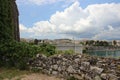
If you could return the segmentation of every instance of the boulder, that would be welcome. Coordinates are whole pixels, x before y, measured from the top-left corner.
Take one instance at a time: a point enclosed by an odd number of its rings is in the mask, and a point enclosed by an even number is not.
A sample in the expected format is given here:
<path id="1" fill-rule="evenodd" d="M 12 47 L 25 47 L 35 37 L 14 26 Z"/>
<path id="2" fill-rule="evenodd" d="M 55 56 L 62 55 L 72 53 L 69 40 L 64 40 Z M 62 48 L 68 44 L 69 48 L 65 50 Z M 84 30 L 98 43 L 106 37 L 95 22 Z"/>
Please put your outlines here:
<path id="1" fill-rule="evenodd" d="M 72 66 L 69 66 L 67 69 L 68 73 L 75 73 L 76 72 L 75 69 L 74 70 Z"/>
<path id="2" fill-rule="evenodd" d="M 81 65 L 80 69 L 84 71 L 89 71 L 90 67 L 90 63 L 88 62 L 82 62 Z"/>
<path id="3" fill-rule="evenodd" d="M 52 75 L 57 75 L 59 73 L 56 71 L 52 71 Z"/>
<path id="4" fill-rule="evenodd" d="M 97 74 L 101 74 L 102 73 L 104 69 L 96 67 L 91 66 L 90 69 L 91 71 L 97 73 Z"/>
<path id="5" fill-rule="evenodd" d="M 103 80 L 99 77 L 101 76 L 96 75 L 98 76 L 95 76 L 94 80 Z"/>
<path id="6" fill-rule="evenodd" d="M 109 78 L 109 80 L 118 80 L 118 77 L 117 76 L 112 74 L 108 74 Z"/>

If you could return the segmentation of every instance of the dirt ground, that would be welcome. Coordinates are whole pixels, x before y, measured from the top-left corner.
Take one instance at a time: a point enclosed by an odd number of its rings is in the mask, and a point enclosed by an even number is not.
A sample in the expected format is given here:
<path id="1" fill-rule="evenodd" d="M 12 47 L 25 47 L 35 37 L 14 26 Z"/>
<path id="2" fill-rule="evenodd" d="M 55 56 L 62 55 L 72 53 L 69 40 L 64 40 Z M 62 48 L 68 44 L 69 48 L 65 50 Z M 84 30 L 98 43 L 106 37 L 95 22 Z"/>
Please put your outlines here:
<path id="1" fill-rule="evenodd" d="M 22 75 L 18 77 L 12 78 L 11 80 L 65 80 L 62 78 L 58 78 L 54 76 L 49 76 L 44 74 L 34 73 L 32 74 L 26 75 Z M 5 80 L 9 80 L 10 79 L 3 79 Z"/>

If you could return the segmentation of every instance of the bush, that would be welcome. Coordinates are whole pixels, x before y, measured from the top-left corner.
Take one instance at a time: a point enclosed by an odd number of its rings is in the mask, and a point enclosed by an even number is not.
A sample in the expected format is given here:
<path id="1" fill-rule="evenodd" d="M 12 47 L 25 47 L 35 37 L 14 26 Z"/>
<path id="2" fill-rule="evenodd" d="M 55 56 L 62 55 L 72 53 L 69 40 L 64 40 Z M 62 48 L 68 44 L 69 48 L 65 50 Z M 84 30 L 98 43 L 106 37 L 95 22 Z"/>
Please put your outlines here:
<path id="1" fill-rule="evenodd" d="M 0 47 L 0 66 L 13 67 L 15 67 L 21 69 L 26 69 L 27 67 L 27 62 L 28 62 L 30 58 L 34 57 L 37 53 L 41 51 L 42 50 L 38 47 L 29 45 L 29 44 L 21 42 L 9 41 L 11 42 L 1 44 Z"/>
<path id="2" fill-rule="evenodd" d="M 65 50 L 64 54 L 74 54 L 75 53 L 74 50 Z"/>
<path id="3" fill-rule="evenodd" d="M 1 43 L 0 48 L 0 66 L 11 67 L 15 67 L 19 69 L 27 69 L 28 67 L 28 65 L 27 64 L 30 59 L 35 57 L 37 55 L 35 54 L 41 53 L 46 54 L 44 55 L 50 56 L 55 54 L 55 46 L 48 44 L 35 45 L 31 45 L 27 43 L 23 42 L 7 41 L 5 41 Z"/>
<path id="4" fill-rule="evenodd" d="M 50 56 L 56 54 L 56 47 L 53 45 L 45 43 L 42 44 L 41 43 L 39 47 L 41 48 L 41 52 L 47 56 Z"/>

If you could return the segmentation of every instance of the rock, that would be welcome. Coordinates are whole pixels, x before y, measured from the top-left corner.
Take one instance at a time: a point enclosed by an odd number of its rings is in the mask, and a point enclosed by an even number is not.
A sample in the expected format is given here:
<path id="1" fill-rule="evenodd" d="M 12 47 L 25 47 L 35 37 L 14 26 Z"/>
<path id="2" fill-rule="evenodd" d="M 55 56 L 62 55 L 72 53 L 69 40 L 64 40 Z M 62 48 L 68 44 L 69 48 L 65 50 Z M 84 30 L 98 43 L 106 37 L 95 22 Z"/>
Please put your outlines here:
<path id="1" fill-rule="evenodd" d="M 88 62 L 82 62 L 81 65 L 80 69 L 84 71 L 89 71 L 90 67 L 90 63 Z"/>
<path id="2" fill-rule="evenodd" d="M 38 58 L 40 54 L 37 54 L 36 57 Z"/>
<path id="3" fill-rule="evenodd" d="M 66 66 L 62 66 L 61 70 L 62 68 L 62 71 L 64 71 L 66 70 Z"/>
<path id="4" fill-rule="evenodd" d="M 102 79 L 107 80 L 109 79 L 109 76 L 107 74 L 103 73 L 102 72 L 101 77 Z"/>
<path id="5" fill-rule="evenodd" d="M 61 72 L 62 71 L 61 67 L 58 67 L 58 71 Z"/>
<path id="6" fill-rule="evenodd" d="M 78 80 L 83 80 L 83 77 L 79 75 L 75 74 L 76 75 L 72 75 Z"/>
<path id="7" fill-rule="evenodd" d="M 96 58 L 92 58 L 88 60 L 90 63 L 90 65 L 96 65 L 97 61 L 97 59 Z"/>
<path id="8" fill-rule="evenodd" d="M 85 78 L 84 80 L 93 80 L 90 76 L 86 75 L 85 75 L 84 79 Z"/>
<path id="9" fill-rule="evenodd" d="M 62 61 L 67 61 L 67 59 L 65 58 L 61 58 L 64 60 Z"/>
<path id="10" fill-rule="evenodd" d="M 101 74 L 102 73 L 104 69 L 96 67 L 91 66 L 90 70 L 93 72 L 98 73 L 96 74 Z"/>
<path id="11" fill-rule="evenodd" d="M 79 70 L 76 71 L 78 72 L 76 73 L 81 74 L 81 71 Z"/>
<path id="12" fill-rule="evenodd" d="M 62 62 L 63 67 L 66 63 L 64 62 Z"/>
<path id="13" fill-rule="evenodd" d="M 102 67 L 102 63 L 98 62 L 96 64 L 97 67 Z"/>
<path id="14" fill-rule="evenodd" d="M 117 76 L 112 74 L 108 74 L 109 78 L 109 80 L 118 80 L 118 77 Z"/>
<path id="15" fill-rule="evenodd" d="M 81 65 L 82 67 L 82 65 L 86 67 L 86 66 L 90 66 L 90 63 L 88 62 L 82 62 Z"/>
<path id="16" fill-rule="evenodd" d="M 75 62 L 76 63 L 77 63 L 81 60 L 78 58 L 74 60 Z"/>
<path id="17" fill-rule="evenodd" d="M 67 69 L 68 73 L 75 73 L 75 71 L 72 66 L 69 66 Z"/>
<path id="18" fill-rule="evenodd" d="M 120 64 L 118 64 L 117 67 L 118 70 L 120 70 Z"/>
<path id="19" fill-rule="evenodd" d="M 51 67 L 55 70 L 58 70 L 58 65 L 54 65 Z"/>
<path id="20" fill-rule="evenodd" d="M 82 58 L 82 55 L 78 55 L 79 58 Z"/>
<path id="21" fill-rule="evenodd" d="M 52 75 L 57 75 L 59 73 L 56 71 L 52 71 Z"/>
<path id="22" fill-rule="evenodd" d="M 94 80 L 101 80 L 100 76 L 95 76 Z"/>
<path id="23" fill-rule="evenodd" d="M 66 77 L 75 76 L 79 78 L 81 80 L 119 80 L 120 72 L 120 65 L 119 60 L 117 60 L 113 63 L 111 64 L 110 62 L 113 61 L 114 61 L 114 59 L 112 60 L 105 58 L 100 58 L 100 57 L 98 58 L 84 55 L 80 55 L 83 57 L 79 57 L 79 54 L 71 55 L 64 55 L 64 54 L 59 56 L 57 55 L 49 57 L 45 57 L 44 55 L 38 54 L 32 61 L 31 59 L 30 65 L 29 63 L 30 67 L 31 68 L 35 68 L 41 70 L 41 72 L 58 76 Z M 93 57 L 96 60 L 92 60 Z M 110 63 L 108 66 L 108 60 L 109 62 Z M 96 61 L 96 62 L 93 61 L 97 60 Z"/>

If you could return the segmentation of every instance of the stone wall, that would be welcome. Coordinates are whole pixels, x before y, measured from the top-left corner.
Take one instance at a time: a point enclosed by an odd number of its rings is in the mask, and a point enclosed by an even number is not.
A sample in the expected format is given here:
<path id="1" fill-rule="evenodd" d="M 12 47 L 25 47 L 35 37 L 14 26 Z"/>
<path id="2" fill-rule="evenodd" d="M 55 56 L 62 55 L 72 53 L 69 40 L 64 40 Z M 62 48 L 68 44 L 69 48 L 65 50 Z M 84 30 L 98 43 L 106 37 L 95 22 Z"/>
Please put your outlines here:
<path id="1" fill-rule="evenodd" d="M 34 59 L 29 62 L 30 68 L 30 69 L 34 70 L 38 70 L 47 74 L 52 75 L 58 76 L 62 77 L 67 78 L 71 76 L 73 76 L 78 79 L 81 80 L 120 80 L 120 59 L 105 58 L 101 57 L 95 57 L 81 54 L 69 55 L 68 54 L 52 56 L 53 57 L 47 57 L 43 55 L 38 54 Z"/>
<path id="2" fill-rule="evenodd" d="M 16 0 L 12 0 L 11 3 L 12 1 L 12 14 L 13 18 L 12 19 L 14 27 L 14 39 L 18 41 L 20 41 L 20 37 L 19 28 L 19 16 L 18 18 L 19 14 L 18 9 L 16 4 Z"/>

